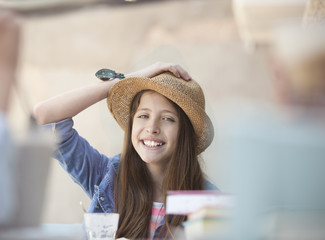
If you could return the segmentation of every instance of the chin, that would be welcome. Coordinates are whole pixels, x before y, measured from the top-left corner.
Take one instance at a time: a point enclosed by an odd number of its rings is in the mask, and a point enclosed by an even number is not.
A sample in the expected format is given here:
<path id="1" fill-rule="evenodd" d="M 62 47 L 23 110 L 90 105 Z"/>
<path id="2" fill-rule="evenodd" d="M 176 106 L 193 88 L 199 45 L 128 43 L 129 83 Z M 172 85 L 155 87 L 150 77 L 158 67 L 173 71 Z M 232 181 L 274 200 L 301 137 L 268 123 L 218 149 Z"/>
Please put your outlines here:
<path id="1" fill-rule="evenodd" d="M 155 159 L 147 158 L 142 158 L 143 161 L 148 164 L 155 163 L 159 163 L 159 160 Z"/>

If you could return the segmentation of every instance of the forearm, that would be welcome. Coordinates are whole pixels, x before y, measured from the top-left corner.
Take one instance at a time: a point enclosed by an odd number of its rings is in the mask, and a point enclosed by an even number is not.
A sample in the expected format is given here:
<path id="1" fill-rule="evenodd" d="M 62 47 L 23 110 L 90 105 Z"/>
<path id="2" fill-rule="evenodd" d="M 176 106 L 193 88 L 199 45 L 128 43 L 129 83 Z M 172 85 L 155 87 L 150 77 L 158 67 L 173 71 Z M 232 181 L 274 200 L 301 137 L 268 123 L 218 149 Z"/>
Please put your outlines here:
<path id="1" fill-rule="evenodd" d="M 70 117 L 73 117 L 85 109 L 94 104 L 106 98 L 108 94 L 109 90 L 119 79 L 113 79 L 115 80 L 102 82 L 67 92 L 42 102 L 38 104 L 34 107 L 34 116 L 39 124 L 44 124 L 48 123 L 57 122 Z M 158 62 L 138 71 L 131 73 L 126 75 L 126 77 L 134 77 L 138 76 L 143 77 L 153 77 L 163 72 L 168 71 L 172 73 L 177 77 L 181 77 L 185 80 L 189 80 L 191 79 L 189 75 L 183 68 L 176 64 Z"/>
<path id="2" fill-rule="evenodd" d="M 177 64 L 171 63 L 157 62 L 147 67 L 126 75 L 126 77 L 131 77 L 135 76 L 146 77 L 150 78 L 167 71 L 173 73 L 176 77 L 180 77 L 187 81 L 191 79 L 190 75 L 182 67 Z"/>
<path id="3" fill-rule="evenodd" d="M 39 124 L 44 124 L 48 123 L 57 122 L 70 117 L 73 117 L 90 106 L 106 98 L 109 90 L 115 83 L 118 79 L 112 80 L 114 81 L 101 82 L 76 89 L 62 94 L 41 102 L 35 106 L 33 110 L 34 116 Z"/>

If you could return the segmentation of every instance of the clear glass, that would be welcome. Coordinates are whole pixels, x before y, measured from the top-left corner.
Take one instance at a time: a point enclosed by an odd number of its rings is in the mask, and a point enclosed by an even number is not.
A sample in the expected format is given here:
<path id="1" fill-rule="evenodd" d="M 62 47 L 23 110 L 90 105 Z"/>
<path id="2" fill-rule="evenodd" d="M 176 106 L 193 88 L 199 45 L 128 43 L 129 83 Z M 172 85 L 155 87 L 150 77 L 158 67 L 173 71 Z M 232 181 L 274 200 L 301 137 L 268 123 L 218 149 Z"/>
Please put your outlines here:
<path id="1" fill-rule="evenodd" d="M 111 240 L 115 239 L 115 235 L 118 227 L 119 214 L 115 213 L 86 213 L 84 214 L 85 226 L 88 240 Z"/>

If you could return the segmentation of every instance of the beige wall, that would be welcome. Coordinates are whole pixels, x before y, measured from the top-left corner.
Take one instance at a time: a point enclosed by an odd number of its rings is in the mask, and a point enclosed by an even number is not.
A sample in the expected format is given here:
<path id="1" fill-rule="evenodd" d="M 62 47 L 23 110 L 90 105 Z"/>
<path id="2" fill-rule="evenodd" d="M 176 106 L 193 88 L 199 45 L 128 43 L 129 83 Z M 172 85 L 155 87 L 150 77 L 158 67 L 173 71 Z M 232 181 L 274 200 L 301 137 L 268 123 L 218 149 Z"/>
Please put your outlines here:
<path id="1" fill-rule="evenodd" d="M 264 99 L 269 92 L 264 88 L 268 85 L 262 57 L 245 51 L 238 37 L 236 26 L 232 17 L 231 2 L 227 0 L 189 0 L 187 1 L 152 1 L 152 3 L 115 6 L 101 5 L 60 13 L 27 15 L 23 20 L 23 35 L 19 83 L 24 89 L 30 105 L 34 105 L 39 101 L 71 89 L 98 81 L 93 75 L 99 68 L 108 67 L 121 72 L 127 72 L 157 61 L 169 61 L 181 63 L 202 86 L 206 94 L 208 111 L 215 125 L 222 114 L 222 103 L 232 96 Z M 87 208 L 90 200 L 61 168 L 56 161 L 52 160 L 47 190 L 46 201 L 43 217 L 44 223 L 82 223 L 82 212 L 78 202 L 82 201 Z M 88 139 L 92 145 L 108 156 L 120 152 L 123 134 L 109 114 L 103 101 L 85 111 L 75 118 L 75 126 L 81 135 Z M 208 176 L 222 189 L 228 189 L 224 181 L 223 160 L 216 161 L 214 151 L 217 141 L 204 154 Z M 26 128 L 27 118 L 17 99 L 17 95 L 13 95 L 13 107 L 10 113 L 10 121 L 16 134 L 20 134 Z"/>

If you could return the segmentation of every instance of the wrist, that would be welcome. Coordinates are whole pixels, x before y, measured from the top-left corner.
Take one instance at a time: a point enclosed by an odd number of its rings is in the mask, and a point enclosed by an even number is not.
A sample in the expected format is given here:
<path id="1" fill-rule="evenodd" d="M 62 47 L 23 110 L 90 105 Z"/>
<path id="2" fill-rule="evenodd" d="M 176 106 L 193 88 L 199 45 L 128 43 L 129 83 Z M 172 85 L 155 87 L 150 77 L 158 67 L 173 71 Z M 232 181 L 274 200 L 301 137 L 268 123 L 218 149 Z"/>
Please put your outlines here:
<path id="1" fill-rule="evenodd" d="M 113 79 L 109 81 L 107 81 L 99 82 L 98 85 L 101 92 L 101 94 L 100 92 L 101 99 L 104 99 L 108 97 L 108 94 L 111 87 L 121 79 L 116 78 L 114 79 Z"/>

